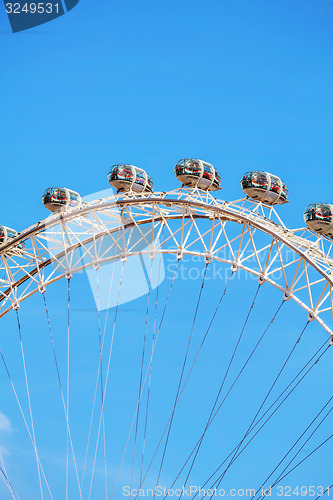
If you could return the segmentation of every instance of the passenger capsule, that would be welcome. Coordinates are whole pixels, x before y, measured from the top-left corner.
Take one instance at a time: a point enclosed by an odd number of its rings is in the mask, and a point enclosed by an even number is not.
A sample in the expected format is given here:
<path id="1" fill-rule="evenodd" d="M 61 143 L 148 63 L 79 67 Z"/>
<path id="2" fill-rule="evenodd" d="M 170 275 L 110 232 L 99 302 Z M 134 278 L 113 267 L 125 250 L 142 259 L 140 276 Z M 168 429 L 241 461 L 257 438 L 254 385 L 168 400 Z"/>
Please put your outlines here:
<path id="1" fill-rule="evenodd" d="M 242 189 L 247 196 L 255 200 L 263 202 L 270 205 L 287 203 L 288 191 L 286 186 L 279 177 L 263 171 L 250 171 L 245 174 L 241 181 L 241 185 Z"/>
<path id="2" fill-rule="evenodd" d="M 46 190 L 43 195 L 42 200 L 45 207 L 52 212 L 65 211 L 69 207 L 80 207 L 83 201 L 82 197 L 78 193 L 66 188 L 52 187 Z"/>
<path id="3" fill-rule="evenodd" d="M 324 203 L 317 203 L 309 205 L 305 210 L 304 213 L 304 219 L 308 227 L 312 230 L 316 232 L 333 238 L 333 205 Z"/>
<path id="4" fill-rule="evenodd" d="M 122 164 L 118 164 L 113 166 L 112 166 L 110 170 L 107 175 L 108 180 L 111 186 L 113 186 L 119 192 L 127 192 L 131 191 L 138 192 L 153 192 L 154 184 L 152 179 L 144 170 L 139 168 L 132 165 Z"/>
<path id="5" fill-rule="evenodd" d="M 177 164 L 174 169 L 176 177 L 184 186 L 193 187 L 193 188 L 198 187 L 199 189 L 213 191 L 221 189 L 221 177 L 218 171 L 209 163 L 196 159 L 182 159 Z"/>
<path id="6" fill-rule="evenodd" d="M 19 234 L 17 231 L 4 226 L 0 226 L 0 245 L 2 245 L 17 237 Z M 18 244 L 18 248 L 23 248 L 25 243 L 21 242 Z"/>

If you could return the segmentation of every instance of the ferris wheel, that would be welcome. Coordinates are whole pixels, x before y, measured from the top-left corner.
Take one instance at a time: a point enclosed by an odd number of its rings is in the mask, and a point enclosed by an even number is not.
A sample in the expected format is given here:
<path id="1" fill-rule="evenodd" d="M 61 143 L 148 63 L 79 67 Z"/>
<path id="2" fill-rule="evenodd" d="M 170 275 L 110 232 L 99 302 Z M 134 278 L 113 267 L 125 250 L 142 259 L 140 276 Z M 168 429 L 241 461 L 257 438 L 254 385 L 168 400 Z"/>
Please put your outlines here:
<path id="1" fill-rule="evenodd" d="M 306 228 L 287 229 L 278 213 L 278 206 L 287 203 L 288 189 L 278 176 L 259 171 L 245 173 L 241 185 L 246 197 L 229 203 L 211 195 L 221 188 L 221 174 L 211 165 L 195 158 L 178 161 L 174 171 L 183 186 L 170 192 L 155 192 L 152 178 L 143 170 L 131 165 L 114 165 L 107 176 L 118 194 L 88 201 L 69 188 L 49 187 L 41 199 L 52 215 L 21 232 L 0 226 L 1 277 L 0 282 L 1 353 L 0 470 L 3 499 L 100 499 L 235 496 L 256 499 L 293 494 L 316 499 L 330 494 L 328 451 L 331 444 L 330 424 L 333 405 L 329 381 L 332 356 L 333 264 L 332 252 L 333 206 L 322 203 L 309 205 L 304 214 Z M 96 303 L 93 308 L 88 280 Z"/>

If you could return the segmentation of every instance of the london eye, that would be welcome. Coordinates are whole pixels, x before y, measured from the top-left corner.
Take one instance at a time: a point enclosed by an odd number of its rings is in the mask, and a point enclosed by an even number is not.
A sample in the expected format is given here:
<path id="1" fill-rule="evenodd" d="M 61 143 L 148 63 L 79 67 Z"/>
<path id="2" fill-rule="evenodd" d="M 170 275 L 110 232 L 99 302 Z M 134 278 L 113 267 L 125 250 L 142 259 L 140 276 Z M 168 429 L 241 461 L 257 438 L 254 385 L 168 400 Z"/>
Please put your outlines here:
<path id="1" fill-rule="evenodd" d="M 0 447 L 0 476 L 10 499 L 41 498 L 98 499 L 141 498 L 151 489 L 153 498 L 186 498 L 191 487 L 192 498 L 209 498 L 214 491 L 230 492 L 237 477 L 239 498 L 251 482 L 251 498 L 258 500 L 278 488 L 296 488 L 300 478 L 311 477 L 313 465 L 332 444 L 328 417 L 333 408 L 329 377 L 332 358 L 333 268 L 332 248 L 333 205 L 315 201 L 305 209 L 303 227 L 287 228 L 278 210 L 288 202 L 288 186 L 276 175 L 259 170 L 247 172 L 240 181 L 245 196 L 235 201 L 223 201 L 223 172 L 203 160 L 186 158 L 177 162 L 174 173 L 181 184 L 172 191 L 155 191 L 153 180 L 144 169 L 122 163 L 112 166 L 106 177 L 117 194 L 89 201 L 76 190 L 52 186 L 43 193 L 42 202 L 48 211 L 44 219 L 25 229 L 0 226 L 1 277 L 0 288 L 2 409 L 21 423 L 15 431 L 15 451 L 27 465 L 26 472 L 9 465 Z M 322 466 L 321 487 L 299 490 L 299 495 L 317 498 L 328 494 L 331 488 L 328 463 Z M 31 476 L 31 491 L 21 491 L 19 485 L 22 474 Z M 26 335 L 27 327 L 35 329 L 32 336 Z M 88 291 L 86 274 L 95 300 Z M 285 210 L 292 210 L 292 197 Z"/>

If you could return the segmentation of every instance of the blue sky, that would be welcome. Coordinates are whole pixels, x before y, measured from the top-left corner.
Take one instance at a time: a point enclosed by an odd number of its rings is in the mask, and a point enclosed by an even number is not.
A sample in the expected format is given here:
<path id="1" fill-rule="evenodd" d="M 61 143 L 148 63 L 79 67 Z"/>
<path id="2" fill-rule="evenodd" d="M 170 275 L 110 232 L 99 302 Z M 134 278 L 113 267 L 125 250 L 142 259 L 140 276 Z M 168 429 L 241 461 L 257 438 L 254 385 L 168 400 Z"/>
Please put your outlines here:
<path id="1" fill-rule="evenodd" d="M 291 203 L 278 210 L 289 227 L 303 226 L 302 213 L 305 205 L 318 201 L 332 201 L 332 50 L 333 2 L 325 0 L 237 0 L 125 1 L 81 1 L 70 13 L 46 25 L 12 35 L 4 6 L 0 4 L 0 92 L 1 141 L 0 160 L 3 187 L 1 224 L 22 230 L 47 216 L 39 198 L 48 185 L 66 186 L 84 194 L 107 188 L 106 174 L 110 165 L 121 162 L 134 164 L 146 169 L 154 179 L 156 190 L 171 190 L 179 185 L 173 174 L 173 166 L 180 157 L 199 157 L 215 165 L 222 175 L 223 189 L 217 196 L 229 200 L 241 198 L 239 181 L 245 171 L 259 168 L 279 175 L 289 187 Z M 328 364 L 316 367 L 316 374 L 262 439 L 261 445 L 253 448 L 227 480 L 233 487 L 252 487 L 283 453 L 275 448 L 280 439 L 292 440 L 330 395 Z M 180 338 L 180 332 L 189 327 L 198 290 L 184 282 L 177 283 L 159 352 L 157 373 L 152 386 L 156 399 L 152 422 L 152 444 L 157 438 L 163 411 L 172 404 L 176 387 L 176 377 L 170 387 L 165 381 L 165 374 L 173 373 L 174 351 L 179 354 L 178 371 L 187 336 Z M 181 418 L 176 423 L 163 478 L 167 484 L 173 473 L 171 456 L 185 455 L 194 438 L 184 436 L 180 423 L 191 418 L 192 436 L 197 435 L 207 417 L 202 410 L 185 413 L 196 390 L 207 406 L 211 405 L 218 386 L 222 353 L 231 351 L 231 339 L 220 340 L 218 327 L 215 332 L 218 349 L 212 344 L 203 357 Z M 137 391 L 133 378 L 137 380 L 142 336 L 133 338 L 138 314 L 143 322 L 146 296 L 132 303 L 119 318 L 119 358 L 115 357 L 115 406 L 131 413 L 130 399 Z M 22 498 L 36 498 L 36 478 L 29 480 L 36 472 L 27 443 L 20 445 L 19 416 L 3 379 L 0 412 L 11 417 L 11 427 L 0 433 L 8 454 L 7 459 Z M 241 384 L 244 391 L 258 396 L 256 388 L 286 355 L 305 323 L 304 313 L 293 308 L 283 318 L 250 376 Z M 82 370 L 82 384 L 93 366 L 79 340 L 87 329 L 87 346 L 95 346 L 96 322 L 92 296 L 87 285 L 82 295 L 79 282 L 73 285 L 73 338 L 77 340 L 77 368 Z M 243 429 L 244 399 L 240 392 L 207 442 L 200 471 L 193 471 L 196 484 L 212 470 L 232 438 L 234 428 Z M 39 296 L 22 306 L 22 321 L 28 340 L 27 353 L 40 361 L 40 368 L 47 371 L 52 362 L 49 343 L 43 343 L 47 328 Z M 255 291 L 255 281 L 242 284 L 237 282 L 218 325 L 226 332 L 239 331 Z M 331 456 L 329 445 L 292 478 L 293 484 L 313 484 L 327 486 L 331 476 L 327 464 Z M 50 427 L 42 405 L 37 404 L 35 413 L 40 426 L 41 437 L 48 435 L 50 442 L 44 450 L 50 476 L 56 481 L 64 443 L 52 441 Z M 60 346 L 62 342 L 61 333 L 66 326 L 66 289 L 63 283 L 49 293 L 55 332 Z M 5 318 L 0 337 L 15 372 L 19 360 L 14 316 Z M 259 302 L 263 317 L 250 324 L 254 340 L 280 301 L 280 294 L 273 290 Z M 318 345 L 324 334 L 312 324 L 310 333 L 293 369 Z M 119 432 L 114 433 L 111 457 L 118 463 L 128 427 L 119 420 Z M 222 285 L 214 282 L 203 299 L 209 311 Z M 34 366 L 30 373 L 36 389 L 49 399 L 48 384 L 43 385 Z M 78 395 L 73 407 L 74 417 L 79 423 L 82 401 Z M 266 439 L 271 439 L 272 451 L 266 456 L 263 452 Z M 64 484 L 55 485 L 55 498 L 61 498 Z M 123 370 L 125 358 L 133 370 Z M 204 313 L 197 327 L 204 328 Z M 47 354 L 39 355 L 39 342 Z M 18 384 L 24 384 L 18 368 Z M 54 422 L 60 407 L 54 406 Z M 160 293 L 167 294 L 167 282 Z M 184 296 L 186 306 L 178 307 Z M 93 498 L 101 498 L 97 489 Z M 20 460 L 14 458 L 18 448 Z M 126 467 L 130 470 L 130 455 Z"/>

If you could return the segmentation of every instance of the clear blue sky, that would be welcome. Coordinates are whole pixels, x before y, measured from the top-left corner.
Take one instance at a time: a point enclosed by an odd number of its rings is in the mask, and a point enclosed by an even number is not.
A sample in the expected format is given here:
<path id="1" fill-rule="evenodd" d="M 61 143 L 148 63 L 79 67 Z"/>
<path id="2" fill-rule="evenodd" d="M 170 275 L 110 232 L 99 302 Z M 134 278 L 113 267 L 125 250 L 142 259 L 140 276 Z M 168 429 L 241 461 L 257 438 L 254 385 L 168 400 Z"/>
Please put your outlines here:
<path id="1" fill-rule="evenodd" d="M 328 0 L 238 0 L 98 1 L 80 0 L 79 4 L 68 14 L 46 25 L 12 35 L 4 6 L 0 4 L 0 113 L 1 133 L 0 162 L 3 184 L 1 223 L 21 230 L 47 216 L 39 198 L 48 185 L 66 186 L 84 194 L 107 188 L 106 174 L 110 165 L 121 162 L 144 167 L 153 178 L 157 190 L 169 190 L 179 185 L 173 174 L 173 166 L 180 157 L 199 157 L 215 165 L 222 175 L 223 189 L 217 196 L 229 200 L 241 198 L 239 180 L 245 171 L 259 168 L 279 175 L 289 187 L 291 204 L 280 208 L 281 215 L 289 227 L 303 226 L 302 211 L 307 204 L 318 201 L 332 202 L 333 38 L 333 2 Z M 282 455 L 284 448 L 277 452 L 276 445 L 285 437 L 290 444 L 329 396 L 330 371 L 327 364 L 317 368 L 314 376 L 262 439 L 261 446 L 253 447 L 226 479 L 230 487 L 255 487 Z M 166 323 L 160 351 L 160 368 L 153 387 L 158 402 L 152 432 L 156 441 L 161 426 L 164 395 L 171 406 L 176 387 L 176 377 L 172 386 L 165 385 L 165 372 L 172 374 L 175 346 L 184 330 L 183 345 L 179 347 L 178 371 L 180 367 L 193 308 L 183 311 L 196 300 L 198 289 L 177 283 L 169 318 Z M 19 444 L 19 418 L 7 387 L 3 378 L 1 386 L 0 412 L 11 415 L 11 430 L 0 432 L 0 444 L 8 450 L 7 460 L 22 499 L 36 499 L 36 473 L 27 442 L 23 449 Z M 139 310 L 143 324 L 146 297 L 130 304 L 132 308 L 120 316 L 120 330 L 123 334 L 114 368 L 121 381 L 114 389 L 117 401 L 126 416 L 134 410 L 124 395 L 138 389 L 131 386 L 131 370 L 124 371 L 124 363 L 133 366 L 133 378 L 138 372 L 142 335 L 133 338 Z M 271 342 L 244 383 L 245 392 L 258 396 L 255 389 L 261 380 L 272 380 L 280 362 L 286 356 L 305 322 L 304 312 L 293 309 L 274 330 Z M 200 469 L 193 470 L 193 483 L 198 484 L 223 457 L 235 428 L 247 429 L 243 417 L 254 415 L 256 402 L 248 409 L 239 393 L 238 402 L 228 408 L 206 444 Z M 195 407 L 190 414 L 193 437 L 197 436 L 208 415 L 201 408 L 212 404 L 221 375 L 220 363 L 227 363 L 223 353 L 231 351 L 231 339 L 221 340 L 218 327 L 215 331 L 218 348 L 208 348 L 196 377 L 200 411 Z M 45 344 L 45 357 L 37 347 L 47 333 L 46 321 L 38 328 L 43 310 L 37 297 L 22 307 L 23 325 L 31 343 L 27 348 L 28 354 L 37 356 L 45 370 L 53 369 L 49 342 Z M 238 332 L 256 289 L 254 282 L 241 285 L 226 305 L 228 316 L 222 315 L 219 324 L 224 332 Z M 329 445 L 289 480 L 293 484 L 326 486 L 331 479 L 331 449 Z M 91 295 L 80 296 L 80 286 L 73 287 L 77 344 L 86 328 L 96 336 L 96 313 L 85 313 L 79 310 L 93 308 Z M 1 345 L 8 355 L 14 372 L 19 359 L 14 317 L 5 319 L 0 334 Z M 181 443 L 182 429 L 179 423 L 175 428 L 163 477 L 167 485 L 173 477 L 172 456 L 185 456 L 194 438 Z M 57 333 L 65 329 L 66 302 L 58 299 L 67 293 L 64 284 L 50 293 Z M 51 442 L 43 451 L 49 473 L 54 482 L 62 465 L 57 444 Z M 268 322 L 281 296 L 274 290 L 260 299 L 262 315 Z M 324 338 L 318 327 L 311 325 L 311 333 L 297 362 L 301 367 L 303 358 Z M 113 436 L 115 463 L 119 463 L 128 423 Z M 52 422 L 46 420 L 43 407 L 37 405 L 35 412 L 42 434 L 52 434 Z M 204 299 L 209 309 L 212 297 L 217 297 L 222 285 L 214 283 Z M 251 346 L 264 324 L 252 323 Z M 55 486 L 55 498 L 63 498 L 64 483 Z M 31 379 L 43 386 L 37 372 L 32 368 Z M 73 410 L 78 421 L 81 401 L 77 400 Z M 82 378 L 94 365 L 82 364 Z M 263 452 L 265 441 L 272 448 L 268 454 Z M 5 491 L 0 489 L 2 499 L 12 498 Z M 127 355 L 121 354 L 121 347 L 130 349 Z M 178 302 L 188 297 L 180 311 Z M 103 497 L 96 489 L 94 500 Z M 130 472 L 131 456 L 125 465 Z M 61 312 L 63 327 L 57 322 Z M 328 435 L 329 425 L 320 437 Z M 197 327 L 205 328 L 201 318 Z M 49 388 L 45 381 L 45 399 Z"/>

